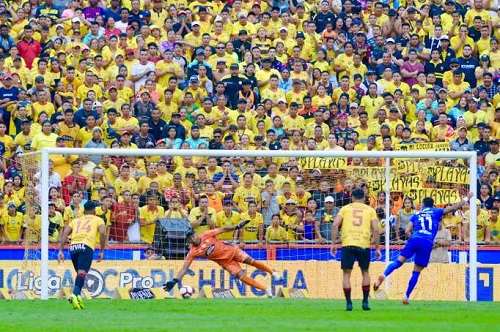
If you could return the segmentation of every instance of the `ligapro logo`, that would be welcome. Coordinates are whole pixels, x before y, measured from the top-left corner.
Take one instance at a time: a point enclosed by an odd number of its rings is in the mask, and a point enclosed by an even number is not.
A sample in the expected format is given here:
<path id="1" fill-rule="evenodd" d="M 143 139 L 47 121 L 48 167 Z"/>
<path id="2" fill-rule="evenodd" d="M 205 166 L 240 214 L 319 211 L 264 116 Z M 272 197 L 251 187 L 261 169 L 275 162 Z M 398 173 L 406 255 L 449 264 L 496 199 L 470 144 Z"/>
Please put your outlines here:
<path id="1" fill-rule="evenodd" d="M 96 297 L 98 296 L 103 292 L 104 288 L 104 279 L 101 273 L 98 271 L 94 269 L 90 269 L 86 276 L 85 285 L 85 287 L 89 292 L 92 297 Z"/>

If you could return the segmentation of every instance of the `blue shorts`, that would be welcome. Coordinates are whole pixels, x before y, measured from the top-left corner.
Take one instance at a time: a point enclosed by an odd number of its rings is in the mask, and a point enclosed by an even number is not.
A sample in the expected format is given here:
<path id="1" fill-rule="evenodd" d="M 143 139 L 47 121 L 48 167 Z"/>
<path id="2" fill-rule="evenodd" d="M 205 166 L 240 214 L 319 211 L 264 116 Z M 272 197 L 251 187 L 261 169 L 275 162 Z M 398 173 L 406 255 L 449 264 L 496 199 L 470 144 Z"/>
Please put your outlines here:
<path id="1" fill-rule="evenodd" d="M 401 252 L 400 255 L 408 259 L 412 258 L 414 255 L 414 264 L 423 267 L 427 267 L 429 262 L 431 253 L 433 248 L 433 242 L 428 239 L 421 238 L 417 237 L 410 238 Z"/>

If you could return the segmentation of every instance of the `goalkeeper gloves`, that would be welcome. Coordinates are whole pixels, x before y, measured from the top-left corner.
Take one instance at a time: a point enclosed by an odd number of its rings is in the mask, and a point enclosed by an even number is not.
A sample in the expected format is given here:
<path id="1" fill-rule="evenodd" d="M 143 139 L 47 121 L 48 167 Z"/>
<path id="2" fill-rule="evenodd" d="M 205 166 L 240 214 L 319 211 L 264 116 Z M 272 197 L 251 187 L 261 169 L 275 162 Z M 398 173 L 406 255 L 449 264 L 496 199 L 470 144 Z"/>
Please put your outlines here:
<path id="1" fill-rule="evenodd" d="M 251 220 L 246 220 L 239 223 L 239 224 L 235 226 L 235 230 L 237 230 L 241 229 L 246 225 L 249 223 L 250 223 Z"/>
<path id="2" fill-rule="evenodd" d="M 173 288 L 180 280 L 176 278 L 175 278 L 171 281 L 167 281 L 169 282 L 165 283 L 163 288 L 166 292 L 170 292 Z"/>

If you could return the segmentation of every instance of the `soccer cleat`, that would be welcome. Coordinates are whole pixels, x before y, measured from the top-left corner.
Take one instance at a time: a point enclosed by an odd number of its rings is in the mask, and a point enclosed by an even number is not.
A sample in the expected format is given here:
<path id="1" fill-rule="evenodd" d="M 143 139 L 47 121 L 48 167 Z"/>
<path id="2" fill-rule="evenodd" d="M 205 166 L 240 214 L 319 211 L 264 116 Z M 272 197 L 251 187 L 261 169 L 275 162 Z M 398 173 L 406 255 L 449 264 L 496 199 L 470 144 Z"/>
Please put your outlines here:
<path id="1" fill-rule="evenodd" d="M 370 311 L 371 309 L 368 304 L 368 302 L 364 302 L 363 300 L 362 305 L 362 309 L 365 311 Z"/>
<path id="2" fill-rule="evenodd" d="M 81 295 L 78 295 L 77 298 L 78 303 L 80 307 L 80 309 L 85 309 L 85 305 L 84 303 Z"/>
<path id="3" fill-rule="evenodd" d="M 378 291 L 374 291 L 373 293 L 373 297 L 376 299 L 383 300 L 387 300 L 388 298 L 387 294 L 386 293 L 383 289 L 379 289 Z"/>
<path id="4" fill-rule="evenodd" d="M 68 301 L 72 306 L 74 310 L 78 310 L 81 309 L 77 296 L 74 294 L 73 294 L 69 297 Z"/>
<path id="5" fill-rule="evenodd" d="M 385 276 L 384 275 L 380 275 L 377 280 L 374 284 L 373 287 L 374 291 L 377 291 L 385 279 Z"/>
<path id="6" fill-rule="evenodd" d="M 344 310 L 348 311 L 352 311 L 353 310 L 353 306 L 352 302 L 350 302 L 346 304 L 346 309 Z"/>
<path id="7" fill-rule="evenodd" d="M 278 280 L 278 282 L 283 280 L 283 277 L 279 272 L 273 271 L 272 276 L 277 282 Z"/>
<path id="8" fill-rule="evenodd" d="M 405 294 L 402 299 L 402 303 L 405 305 L 409 305 L 409 303 L 410 305 L 409 300 L 408 298 Z"/>
<path id="9" fill-rule="evenodd" d="M 272 287 L 270 285 L 265 291 L 268 298 L 274 298 L 274 295 L 272 291 Z"/>

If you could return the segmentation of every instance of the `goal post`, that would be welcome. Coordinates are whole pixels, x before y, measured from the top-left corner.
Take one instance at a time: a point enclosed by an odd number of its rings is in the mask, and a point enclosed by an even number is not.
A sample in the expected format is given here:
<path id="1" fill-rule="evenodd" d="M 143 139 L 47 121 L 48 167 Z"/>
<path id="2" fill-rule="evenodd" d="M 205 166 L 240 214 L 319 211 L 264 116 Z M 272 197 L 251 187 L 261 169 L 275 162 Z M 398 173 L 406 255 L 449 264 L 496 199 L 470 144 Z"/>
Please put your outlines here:
<path id="1" fill-rule="evenodd" d="M 71 148 L 45 148 L 36 153 L 40 160 L 39 164 L 41 187 L 41 237 L 40 242 L 41 260 L 40 264 L 41 288 L 40 298 L 45 299 L 49 298 L 49 213 L 48 205 L 49 199 L 49 160 L 51 155 L 74 155 L 78 156 L 113 155 L 143 157 L 226 157 L 231 158 L 236 157 L 251 158 L 255 157 L 272 158 L 285 158 L 289 157 L 304 158 L 376 158 L 385 160 L 385 181 L 381 191 L 385 193 L 385 220 L 391 220 L 391 209 L 390 205 L 391 193 L 391 162 L 396 159 L 406 159 L 410 160 L 421 159 L 462 159 L 467 160 L 470 172 L 469 176 L 470 180 L 469 189 L 475 196 L 470 200 L 475 202 L 477 190 L 477 156 L 475 152 L 423 151 L 333 151 L 326 150 L 320 151 L 248 150 L 205 150 L 177 149 L 173 150 L 165 149 L 93 149 Z M 468 300 L 477 301 L 477 255 L 476 218 L 470 217 L 470 236 L 468 264 Z M 386 241 L 383 249 L 385 254 L 384 263 L 388 264 L 392 259 L 390 241 Z M 390 239 L 390 223 L 385 222 L 385 239 Z M 475 217 L 477 210 L 477 204 L 470 204 L 470 215 Z"/>
<path id="2" fill-rule="evenodd" d="M 41 227 L 41 269 L 40 273 L 41 281 L 41 299 L 49 299 L 48 287 L 49 271 L 48 265 L 49 257 L 49 216 L 48 208 L 49 196 L 49 164 L 50 150 L 44 148 L 41 152 L 41 166 L 40 170 L 41 178 L 41 203 L 42 224 Z"/>

